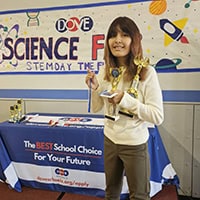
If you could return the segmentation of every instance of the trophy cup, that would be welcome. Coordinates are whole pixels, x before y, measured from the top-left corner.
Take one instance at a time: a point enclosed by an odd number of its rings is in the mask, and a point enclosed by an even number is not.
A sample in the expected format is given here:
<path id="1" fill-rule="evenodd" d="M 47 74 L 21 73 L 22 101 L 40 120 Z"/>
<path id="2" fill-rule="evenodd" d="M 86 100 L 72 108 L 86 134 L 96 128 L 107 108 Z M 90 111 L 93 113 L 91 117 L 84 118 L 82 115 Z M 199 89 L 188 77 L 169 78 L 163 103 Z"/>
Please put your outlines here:
<path id="1" fill-rule="evenodd" d="M 21 120 L 23 116 L 23 110 L 22 106 L 23 100 L 22 99 L 18 99 L 17 101 L 18 111 L 18 119 Z"/>
<path id="2" fill-rule="evenodd" d="M 134 97 L 134 98 L 138 98 L 138 86 L 140 77 L 140 73 L 143 67 L 147 67 L 149 64 L 149 60 L 148 58 L 140 59 L 138 56 L 134 58 L 134 64 L 137 65 L 137 69 L 136 74 L 133 79 L 131 87 L 127 90 L 127 93 Z M 120 114 L 127 116 L 132 118 L 134 115 L 135 114 L 130 111 L 124 108 L 120 108 L 119 113 Z"/>
<path id="3" fill-rule="evenodd" d="M 9 122 L 13 122 L 12 123 L 16 122 L 15 119 L 15 110 L 14 106 L 10 106 L 10 110 L 9 108 L 10 113 Z"/>
<path id="4" fill-rule="evenodd" d="M 121 67 L 117 68 L 111 69 L 110 73 L 112 76 L 112 87 L 111 91 L 104 91 L 102 95 L 103 96 L 108 98 L 112 98 L 113 96 L 117 94 L 117 93 L 114 92 L 117 90 L 118 85 L 123 73 L 124 69 L 124 67 Z M 108 107 L 108 112 L 105 116 L 105 118 L 107 118 L 111 120 L 115 121 L 119 119 L 119 117 L 117 113 L 117 108 L 116 104 L 112 104 L 110 103 Z M 107 93 L 107 95 L 104 94 Z"/>
<path id="5" fill-rule="evenodd" d="M 19 109 L 17 104 L 15 104 L 14 107 L 14 116 L 15 122 L 18 122 L 19 120 Z"/>

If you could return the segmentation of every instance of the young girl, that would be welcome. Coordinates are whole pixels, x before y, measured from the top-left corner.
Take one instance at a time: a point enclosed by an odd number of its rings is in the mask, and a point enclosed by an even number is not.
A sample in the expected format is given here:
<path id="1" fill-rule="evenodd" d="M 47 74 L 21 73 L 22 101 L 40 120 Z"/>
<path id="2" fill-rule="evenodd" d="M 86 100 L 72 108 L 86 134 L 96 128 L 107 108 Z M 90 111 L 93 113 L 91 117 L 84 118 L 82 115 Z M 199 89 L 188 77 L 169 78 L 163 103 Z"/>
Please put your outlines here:
<path id="1" fill-rule="evenodd" d="M 143 58 L 142 48 L 141 44 L 142 36 L 137 26 L 134 21 L 127 17 L 117 17 L 111 24 L 108 30 L 105 46 L 104 54 L 105 66 L 100 68 L 98 75 L 89 70 L 85 80 L 88 87 L 92 87 L 92 112 L 99 112 L 104 106 L 105 117 L 104 136 L 104 158 L 106 182 L 105 200 L 119 200 L 122 188 L 124 175 L 126 176 L 129 190 L 129 200 L 146 200 L 150 199 L 149 195 L 150 175 L 148 149 L 147 144 L 149 135 L 148 128 L 156 125 L 160 125 L 163 121 L 163 103 L 161 90 L 156 72 L 154 68 L 148 65 L 148 59 Z M 105 90 L 117 94 L 111 98 L 102 97 L 100 94 Z"/>

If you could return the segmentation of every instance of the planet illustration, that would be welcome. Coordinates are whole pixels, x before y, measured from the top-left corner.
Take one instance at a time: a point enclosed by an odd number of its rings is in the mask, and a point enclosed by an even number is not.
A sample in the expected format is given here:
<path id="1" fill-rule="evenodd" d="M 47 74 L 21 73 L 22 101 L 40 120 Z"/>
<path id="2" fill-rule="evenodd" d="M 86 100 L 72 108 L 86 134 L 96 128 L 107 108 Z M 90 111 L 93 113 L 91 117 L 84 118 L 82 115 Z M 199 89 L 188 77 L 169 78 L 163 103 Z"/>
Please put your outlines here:
<path id="1" fill-rule="evenodd" d="M 179 58 L 175 58 L 171 59 L 167 58 L 163 58 L 161 59 L 157 62 L 158 63 L 152 65 L 156 70 L 159 73 L 171 73 L 188 72 L 199 72 L 200 70 L 200 68 L 187 68 L 181 69 L 176 67 L 183 61 Z"/>
<path id="2" fill-rule="evenodd" d="M 149 12 L 154 15 L 160 15 L 166 11 L 167 5 L 167 1 L 165 0 L 153 0 L 150 5 L 149 8 Z"/>
<path id="3" fill-rule="evenodd" d="M 175 67 L 181 63 L 181 59 L 177 58 L 178 59 L 172 59 L 164 58 L 160 60 L 155 64 L 155 68 L 158 69 L 166 69 L 177 68 Z"/>

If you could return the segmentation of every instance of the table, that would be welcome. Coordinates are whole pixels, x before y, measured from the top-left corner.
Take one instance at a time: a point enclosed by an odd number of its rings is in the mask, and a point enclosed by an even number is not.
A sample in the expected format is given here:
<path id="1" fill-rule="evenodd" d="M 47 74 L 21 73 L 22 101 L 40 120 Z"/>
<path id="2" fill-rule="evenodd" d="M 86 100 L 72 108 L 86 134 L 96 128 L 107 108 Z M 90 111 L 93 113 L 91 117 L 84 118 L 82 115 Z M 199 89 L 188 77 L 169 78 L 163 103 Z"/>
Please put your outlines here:
<path id="1" fill-rule="evenodd" d="M 30 187 L 46 189 L 63 192 L 67 192 L 91 195 L 102 197 L 104 196 L 105 181 L 104 174 L 103 147 L 103 116 L 95 115 L 80 115 L 70 114 L 62 115 L 40 113 L 39 116 L 43 116 L 46 121 L 53 118 L 49 124 L 43 121 L 42 117 L 40 122 L 31 119 L 28 123 L 14 123 L 4 122 L 0 123 L 0 155 L 0 178 L 10 180 L 10 185 L 18 191 L 20 191 L 20 184 L 26 186 Z M 162 189 L 162 183 L 167 182 L 178 184 L 178 178 L 169 160 L 157 128 L 148 129 L 150 133 L 149 144 L 149 148 L 151 168 L 151 175 L 150 179 L 151 187 L 151 196 L 153 196 Z M 124 182 L 121 199 L 125 199 L 128 193 L 128 189 L 126 181 L 126 176 Z M 6 175 L 5 171 L 7 168 L 11 169 Z M 14 174 L 14 181 L 12 178 L 10 174 Z M 55 120 L 58 116 L 60 120 Z M 35 116 L 34 113 L 29 116 Z M 64 121 L 66 123 L 60 123 Z"/>

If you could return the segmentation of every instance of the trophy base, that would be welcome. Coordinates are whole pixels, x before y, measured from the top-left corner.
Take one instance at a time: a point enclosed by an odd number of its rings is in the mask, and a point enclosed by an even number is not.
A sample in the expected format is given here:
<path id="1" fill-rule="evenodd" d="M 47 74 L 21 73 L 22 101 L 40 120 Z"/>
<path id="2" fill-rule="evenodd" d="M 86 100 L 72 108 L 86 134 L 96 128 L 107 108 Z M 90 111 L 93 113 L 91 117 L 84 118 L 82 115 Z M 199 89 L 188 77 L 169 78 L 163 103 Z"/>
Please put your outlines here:
<path id="1" fill-rule="evenodd" d="M 121 110 L 120 109 L 119 114 L 132 118 L 134 115 L 134 114 L 127 111 L 123 111 Z"/>
<path id="2" fill-rule="evenodd" d="M 119 118 L 119 116 L 109 115 L 105 115 L 105 118 L 109 119 L 113 121 L 117 121 Z"/>
<path id="3" fill-rule="evenodd" d="M 23 122 L 26 118 L 26 116 L 24 115 L 18 120 L 18 124 L 19 123 Z"/>
<path id="4" fill-rule="evenodd" d="M 17 122 L 12 119 L 9 119 L 8 122 L 11 123 L 15 123 Z"/>
<path id="5" fill-rule="evenodd" d="M 9 119 L 8 122 L 11 123 L 19 123 L 23 122 L 26 118 L 26 116 L 24 114 L 21 118 L 14 120 L 16 119 Z"/>

